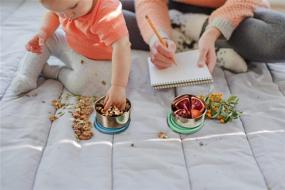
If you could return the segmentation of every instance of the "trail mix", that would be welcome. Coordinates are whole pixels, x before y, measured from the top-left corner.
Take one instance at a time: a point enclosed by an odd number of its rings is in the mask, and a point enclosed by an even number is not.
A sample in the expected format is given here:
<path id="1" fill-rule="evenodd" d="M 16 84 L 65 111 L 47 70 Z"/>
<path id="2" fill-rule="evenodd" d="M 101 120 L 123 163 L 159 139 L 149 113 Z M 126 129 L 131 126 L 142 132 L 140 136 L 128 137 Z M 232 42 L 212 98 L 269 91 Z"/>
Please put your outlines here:
<path id="1" fill-rule="evenodd" d="M 197 118 L 201 116 L 204 113 L 205 109 L 205 104 L 202 100 L 195 96 L 191 95 L 183 95 L 176 98 L 171 106 L 174 113 L 175 114 L 181 117 L 185 118 L 189 118 L 189 119 L 193 118 Z"/>
<path id="2" fill-rule="evenodd" d="M 74 119 L 72 128 L 73 128 L 75 135 L 79 140 L 88 140 L 93 136 L 93 132 L 91 130 L 91 123 L 89 120 L 90 115 L 91 115 L 94 110 L 93 105 L 93 97 L 82 97 L 84 96 L 80 97 L 76 105 L 75 110 L 72 114 L 72 115 Z"/>
<path id="3" fill-rule="evenodd" d="M 56 112 L 59 108 L 60 109 L 62 108 L 66 105 L 60 102 L 62 101 L 58 100 L 52 100 L 51 105 L 52 103 L 52 105 L 56 110 Z M 63 115 L 63 112 L 60 112 L 55 115 L 51 115 L 49 116 L 49 120 L 52 122 L 56 120 Z"/>
<path id="4" fill-rule="evenodd" d="M 215 119 L 220 121 L 220 123 L 226 123 L 238 118 L 243 113 L 241 112 L 236 110 L 235 107 L 238 103 L 239 99 L 237 96 L 231 96 L 227 98 L 229 99 L 223 99 L 223 94 L 221 93 L 212 93 L 207 96 L 200 96 L 200 98 L 204 100 L 207 106 L 207 112 L 206 114 L 207 118 L 211 119 Z"/>
<path id="5" fill-rule="evenodd" d="M 159 132 L 158 135 L 159 138 L 162 139 L 167 139 L 168 137 L 166 133 L 164 132 Z"/>
<path id="6" fill-rule="evenodd" d="M 61 98 L 56 100 L 52 100 L 51 104 L 56 110 L 61 109 L 66 109 L 70 110 L 68 112 L 72 114 L 73 119 L 73 123 L 72 127 L 74 132 L 77 139 L 82 140 L 86 140 L 90 139 L 93 135 L 93 133 L 91 130 L 92 125 L 89 119 L 90 116 L 94 110 L 93 106 L 95 101 L 96 97 L 91 97 L 75 96 L 77 99 L 77 104 L 75 105 L 62 103 Z M 63 116 L 65 112 L 61 111 L 60 111 L 53 115 L 49 116 L 50 121 L 54 121 Z M 71 95 L 67 94 L 65 98 L 68 99 Z M 73 110 L 75 111 L 70 111 Z"/>
<path id="7" fill-rule="evenodd" d="M 101 101 L 96 104 L 95 108 L 101 115 L 106 116 L 114 117 L 122 115 L 122 114 L 130 109 L 130 105 L 127 101 L 126 105 L 125 110 L 121 110 L 119 109 L 115 106 L 111 106 L 109 109 L 105 110 L 104 109 L 104 100 Z"/>

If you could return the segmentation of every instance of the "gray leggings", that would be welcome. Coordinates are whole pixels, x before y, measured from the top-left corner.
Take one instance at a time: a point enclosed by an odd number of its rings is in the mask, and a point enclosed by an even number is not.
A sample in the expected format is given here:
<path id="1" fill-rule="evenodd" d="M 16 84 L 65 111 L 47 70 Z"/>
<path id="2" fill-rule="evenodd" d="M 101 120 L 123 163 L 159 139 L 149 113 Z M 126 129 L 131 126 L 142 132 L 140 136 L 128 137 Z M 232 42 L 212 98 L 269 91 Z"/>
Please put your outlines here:
<path id="1" fill-rule="evenodd" d="M 254 14 L 254 17 L 245 19 L 236 29 L 229 40 L 225 42 L 225 40 L 218 40 L 216 46 L 219 47 L 231 47 L 245 59 L 250 61 L 269 62 L 278 62 L 285 61 L 285 14 L 267 9 L 257 9 Z M 137 25 L 135 16 L 134 1 L 132 0 L 124 0 L 122 2 L 124 10 L 124 14 L 128 29 L 130 32 L 130 40 L 132 44 L 132 49 L 147 50 L 149 49 L 148 45 L 143 40 Z M 201 13 L 210 14 L 214 9 L 203 8 L 170 1 L 169 5 L 169 9 L 175 9 L 185 13 L 187 12 L 196 13 Z"/>

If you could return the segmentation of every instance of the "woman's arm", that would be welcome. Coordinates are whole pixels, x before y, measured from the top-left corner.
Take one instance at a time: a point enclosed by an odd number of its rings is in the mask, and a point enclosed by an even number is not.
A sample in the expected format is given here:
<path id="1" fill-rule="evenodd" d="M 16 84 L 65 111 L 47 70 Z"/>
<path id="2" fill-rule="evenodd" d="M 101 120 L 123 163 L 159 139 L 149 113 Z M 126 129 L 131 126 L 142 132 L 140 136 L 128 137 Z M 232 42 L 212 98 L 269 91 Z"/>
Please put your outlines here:
<path id="1" fill-rule="evenodd" d="M 208 28 L 214 27 L 218 29 L 223 35 L 227 40 L 231 37 L 231 35 L 235 29 L 244 19 L 248 17 L 252 17 L 254 14 L 255 9 L 258 7 L 264 7 L 269 9 L 270 5 L 267 0 L 242 0 L 244 1 L 236 0 L 227 0 L 225 4 L 219 8 L 217 9 L 210 15 Z"/>
<path id="2" fill-rule="evenodd" d="M 255 8 L 260 7 L 268 7 L 270 6 L 268 2 L 264 0 L 245 0 L 241 1 L 237 0 L 228 0 L 224 5 L 212 13 L 209 20 L 209 24 L 206 30 L 201 37 L 199 41 L 199 49 L 200 54 L 198 64 L 200 66 L 208 65 L 207 66 L 211 72 L 213 72 L 216 62 L 215 43 L 218 38 L 222 35 L 227 39 L 229 39 L 235 29 L 245 18 L 253 16 Z"/>
<path id="3" fill-rule="evenodd" d="M 148 15 L 151 19 L 162 35 L 164 37 L 171 38 L 172 30 L 170 22 L 170 20 L 168 12 L 167 0 L 135 0 L 136 17 L 137 19 L 138 25 L 142 35 L 145 42 L 149 44 L 151 39 L 154 35 L 154 33 L 146 21 L 145 16 Z"/>

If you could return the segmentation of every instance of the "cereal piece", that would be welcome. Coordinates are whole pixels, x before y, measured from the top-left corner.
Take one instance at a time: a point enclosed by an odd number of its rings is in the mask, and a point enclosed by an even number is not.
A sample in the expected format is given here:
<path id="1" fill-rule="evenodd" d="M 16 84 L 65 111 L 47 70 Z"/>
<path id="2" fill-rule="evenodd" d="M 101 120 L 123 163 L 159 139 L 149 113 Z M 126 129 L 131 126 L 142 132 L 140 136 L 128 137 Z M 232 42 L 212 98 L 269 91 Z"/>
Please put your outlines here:
<path id="1" fill-rule="evenodd" d="M 89 120 L 90 115 L 91 115 L 94 110 L 93 105 L 93 97 L 87 97 L 81 96 L 78 98 L 78 102 L 75 107 L 75 111 L 72 114 L 72 115 L 74 119 L 72 128 L 73 128 L 75 134 L 78 138 L 80 140 L 88 140 L 93 136 L 93 132 L 91 130 L 91 123 Z"/>
<path id="2" fill-rule="evenodd" d="M 58 119 L 58 117 L 54 115 L 50 115 L 52 116 L 49 116 L 49 120 L 52 122 Z"/>
<path id="3" fill-rule="evenodd" d="M 91 131 L 86 131 L 82 132 L 82 133 L 79 137 L 80 140 L 88 140 L 93 136 L 93 132 Z"/>
<path id="4" fill-rule="evenodd" d="M 62 108 L 64 104 L 63 104 L 58 100 L 52 100 L 52 106 L 56 108 L 57 109 L 58 109 Z"/>
<path id="5" fill-rule="evenodd" d="M 167 134 L 164 132 L 159 132 L 158 136 L 160 139 L 164 139 L 168 138 Z"/>

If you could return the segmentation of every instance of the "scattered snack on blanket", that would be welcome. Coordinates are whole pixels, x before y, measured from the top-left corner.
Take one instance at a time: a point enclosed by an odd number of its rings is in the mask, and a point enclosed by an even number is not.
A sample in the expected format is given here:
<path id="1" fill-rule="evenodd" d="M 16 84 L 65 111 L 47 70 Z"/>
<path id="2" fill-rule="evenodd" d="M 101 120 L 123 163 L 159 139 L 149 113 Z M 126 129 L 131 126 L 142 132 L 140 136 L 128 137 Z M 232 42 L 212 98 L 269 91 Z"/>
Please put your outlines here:
<path id="1" fill-rule="evenodd" d="M 58 119 L 58 117 L 54 115 L 50 115 L 52 116 L 49 116 L 49 120 L 52 122 Z"/>
<path id="2" fill-rule="evenodd" d="M 158 137 L 161 139 L 167 139 L 168 137 L 166 133 L 164 132 L 159 132 Z"/>
<path id="3" fill-rule="evenodd" d="M 229 99 L 223 99 L 223 94 L 221 93 L 212 93 L 207 96 L 200 96 L 200 98 L 204 100 L 207 106 L 207 118 L 212 119 L 216 119 L 220 121 L 220 123 L 226 123 L 238 118 L 239 118 L 242 113 L 242 112 L 236 110 L 235 107 L 238 103 L 239 99 L 237 96 L 231 96 L 227 98 Z"/>
<path id="4" fill-rule="evenodd" d="M 74 111 L 72 114 L 72 115 L 74 119 L 72 128 L 73 128 L 76 138 L 78 138 L 80 140 L 88 140 L 93 136 L 93 132 L 91 130 L 91 123 L 89 120 L 90 115 L 91 115 L 94 110 L 93 106 L 94 102 L 94 97 L 86 97 L 83 96 L 79 97 Z"/>
<path id="5" fill-rule="evenodd" d="M 52 105 L 55 109 L 59 109 L 63 107 L 65 105 L 63 104 L 62 104 L 60 100 L 52 100 Z"/>
<path id="6" fill-rule="evenodd" d="M 111 106 L 108 110 L 104 110 L 104 101 L 102 98 L 102 101 L 97 104 L 95 109 L 101 114 L 101 115 L 106 116 L 114 117 L 122 115 L 124 112 L 129 110 L 130 106 L 128 102 L 126 104 L 125 110 L 120 110 L 115 106 Z"/>

